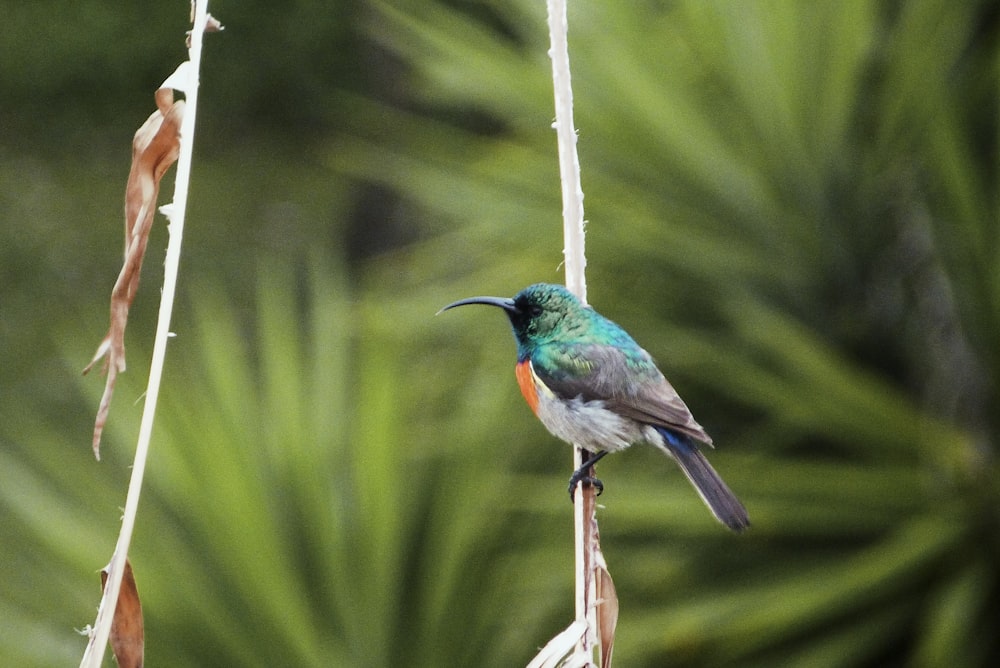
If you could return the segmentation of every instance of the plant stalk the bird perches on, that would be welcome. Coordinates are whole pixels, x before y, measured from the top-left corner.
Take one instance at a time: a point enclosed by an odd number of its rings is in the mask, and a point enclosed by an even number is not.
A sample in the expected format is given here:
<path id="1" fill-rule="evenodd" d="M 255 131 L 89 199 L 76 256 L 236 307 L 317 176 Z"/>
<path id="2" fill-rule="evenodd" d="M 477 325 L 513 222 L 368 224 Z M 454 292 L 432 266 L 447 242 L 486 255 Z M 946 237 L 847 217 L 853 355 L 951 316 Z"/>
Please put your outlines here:
<path id="1" fill-rule="evenodd" d="M 592 465 L 607 453 L 617 451 L 637 442 L 649 442 L 674 458 L 716 518 L 732 530 L 741 531 L 750 526 L 747 511 L 700 451 L 697 442 L 712 446 L 712 441 L 647 353 L 621 327 L 584 305 L 565 287 L 549 284 L 534 284 L 512 298 L 476 297 L 460 300 L 443 307 L 442 311 L 461 305 L 482 304 L 503 308 L 510 321 L 518 347 L 517 380 L 527 403 L 552 434 L 593 454 L 570 478 L 570 498 L 579 482 L 590 483 L 602 490 L 604 485 L 588 475 Z"/>

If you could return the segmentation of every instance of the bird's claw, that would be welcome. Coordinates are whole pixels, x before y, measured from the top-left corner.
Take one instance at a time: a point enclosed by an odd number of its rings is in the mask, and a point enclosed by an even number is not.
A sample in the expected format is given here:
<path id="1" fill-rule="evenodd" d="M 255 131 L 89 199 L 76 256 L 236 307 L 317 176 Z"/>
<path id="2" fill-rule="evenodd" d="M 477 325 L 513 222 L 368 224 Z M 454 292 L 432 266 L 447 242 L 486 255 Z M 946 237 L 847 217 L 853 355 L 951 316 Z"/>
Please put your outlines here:
<path id="1" fill-rule="evenodd" d="M 596 490 L 596 495 L 599 496 L 604 492 L 604 486 L 601 480 L 595 477 L 574 473 L 570 480 L 568 489 L 571 503 L 575 501 L 575 495 L 576 487 L 581 483 L 592 485 Z"/>
<path id="2" fill-rule="evenodd" d="M 603 483 L 595 477 L 588 475 L 592 467 L 607 454 L 607 451 L 602 451 L 592 455 L 577 469 L 573 473 L 569 482 L 569 494 L 571 503 L 575 501 L 575 491 L 578 484 L 582 482 L 591 485 L 597 490 L 596 495 L 598 496 L 602 494 L 604 489 Z"/>

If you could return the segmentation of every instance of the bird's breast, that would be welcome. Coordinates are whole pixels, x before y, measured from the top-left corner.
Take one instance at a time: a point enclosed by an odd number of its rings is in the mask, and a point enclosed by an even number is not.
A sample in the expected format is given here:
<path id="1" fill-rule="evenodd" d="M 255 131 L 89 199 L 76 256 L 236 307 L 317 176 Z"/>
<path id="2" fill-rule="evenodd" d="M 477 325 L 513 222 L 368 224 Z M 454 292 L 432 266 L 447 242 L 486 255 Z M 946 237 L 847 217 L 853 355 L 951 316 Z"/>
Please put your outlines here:
<path id="1" fill-rule="evenodd" d="M 527 403 L 546 428 L 557 437 L 593 452 L 619 450 L 644 439 L 644 425 L 609 410 L 601 400 L 586 401 L 579 397 L 567 399 L 558 396 L 535 374 L 530 359 L 517 363 L 516 374 L 519 386 Z"/>

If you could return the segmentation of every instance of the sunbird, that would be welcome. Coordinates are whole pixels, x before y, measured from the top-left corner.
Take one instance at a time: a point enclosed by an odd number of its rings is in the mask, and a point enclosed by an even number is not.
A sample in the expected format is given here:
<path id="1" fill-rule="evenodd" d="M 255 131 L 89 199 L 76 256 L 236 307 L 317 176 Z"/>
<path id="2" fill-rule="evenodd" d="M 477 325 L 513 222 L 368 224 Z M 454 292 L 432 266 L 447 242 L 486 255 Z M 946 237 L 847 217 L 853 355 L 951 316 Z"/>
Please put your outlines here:
<path id="1" fill-rule="evenodd" d="M 480 296 L 459 300 L 445 306 L 441 311 L 472 303 L 501 307 L 509 319 L 517 345 L 516 377 L 521 391 L 530 408 L 552 435 L 586 450 L 591 456 L 571 475 L 569 489 L 571 500 L 579 483 L 593 484 L 600 493 L 604 488 L 600 480 L 587 476 L 592 466 L 609 452 L 616 452 L 641 441 L 652 444 L 675 460 L 716 518 L 735 532 L 750 526 L 746 509 L 699 450 L 699 443 L 712 447 L 714 442 L 695 419 L 672 385 L 668 382 L 647 351 L 640 347 L 624 329 L 583 303 L 562 285 L 539 283 L 523 289 L 512 298 Z"/>

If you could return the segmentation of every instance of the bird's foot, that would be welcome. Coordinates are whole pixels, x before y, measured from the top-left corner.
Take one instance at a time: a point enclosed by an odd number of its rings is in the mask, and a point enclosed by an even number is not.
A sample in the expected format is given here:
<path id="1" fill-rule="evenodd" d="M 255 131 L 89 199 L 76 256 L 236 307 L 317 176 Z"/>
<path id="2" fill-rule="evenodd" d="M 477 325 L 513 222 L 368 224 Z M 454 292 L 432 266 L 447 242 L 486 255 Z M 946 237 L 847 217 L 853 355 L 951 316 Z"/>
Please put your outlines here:
<path id="1" fill-rule="evenodd" d="M 575 471 L 574 476 L 571 476 L 569 484 L 569 493 L 571 504 L 575 499 L 575 491 L 578 484 L 582 483 L 587 485 L 591 485 L 596 488 L 596 495 L 599 496 L 603 493 L 604 487 L 602 481 L 598 478 L 586 475 L 577 476 Z"/>
<path id="2" fill-rule="evenodd" d="M 568 488 L 571 504 L 575 499 L 575 495 L 576 487 L 581 483 L 588 484 L 594 487 L 598 496 L 603 493 L 604 486 L 601 480 L 588 474 L 593 465 L 607 454 L 607 451 L 594 454 L 588 459 L 577 469 L 573 473 L 570 478 Z"/>

